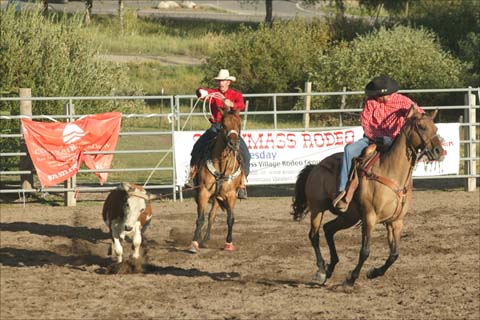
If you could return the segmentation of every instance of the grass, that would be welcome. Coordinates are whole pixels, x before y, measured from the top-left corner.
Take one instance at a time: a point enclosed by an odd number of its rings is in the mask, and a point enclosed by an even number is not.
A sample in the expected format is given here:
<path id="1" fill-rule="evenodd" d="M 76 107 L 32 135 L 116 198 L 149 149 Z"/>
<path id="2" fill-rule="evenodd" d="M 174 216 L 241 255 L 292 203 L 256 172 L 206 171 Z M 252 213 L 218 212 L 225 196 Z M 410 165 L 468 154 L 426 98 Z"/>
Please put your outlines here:
<path id="1" fill-rule="evenodd" d="M 129 63 L 125 65 L 128 69 L 128 74 L 132 82 L 143 89 L 144 92 L 149 95 L 170 95 L 194 93 L 199 86 L 203 77 L 202 71 L 200 66 L 190 66 L 178 65 L 174 66 L 170 65 L 163 65 L 159 63 L 151 62 L 145 63 Z"/>
<path id="2" fill-rule="evenodd" d="M 181 22 L 164 19 L 139 19 L 133 11 L 127 11 L 124 18 L 123 32 L 116 17 L 94 16 L 91 25 L 87 28 L 91 30 L 95 43 L 101 48 L 101 53 L 108 54 L 153 55 L 187 55 L 201 58 L 209 56 L 213 53 L 220 42 L 229 34 L 238 30 L 241 24 L 202 22 Z"/>
<path id="3" fill-rule="evenodd" d="M 94 43 L 99 49 L 99 53 L 105 55 L 154 56 L 162 57 L 177 56 L 191 57 L 200 60 L 212 55 L 218 46 L 230 33 L 235 32 L 240 28 L 240 24 L 203 22 L 173 21 L 166 19 L 146 19 L 138 18 L 134 12 L 126 10 L 125 19 L 124 33 L 119 31 L 119 23 L 117 17 L 105 16 L 93 16 L 91 25 L 89 27 Z M 129 62 L 121 65 L 126 68 L 129 77 L 136 88 L 141 88 L 146 95 L 169 95 L 193 93 L 200 84 L 203 77 L 201 65 L 166 65 L 160 62 Z"/>

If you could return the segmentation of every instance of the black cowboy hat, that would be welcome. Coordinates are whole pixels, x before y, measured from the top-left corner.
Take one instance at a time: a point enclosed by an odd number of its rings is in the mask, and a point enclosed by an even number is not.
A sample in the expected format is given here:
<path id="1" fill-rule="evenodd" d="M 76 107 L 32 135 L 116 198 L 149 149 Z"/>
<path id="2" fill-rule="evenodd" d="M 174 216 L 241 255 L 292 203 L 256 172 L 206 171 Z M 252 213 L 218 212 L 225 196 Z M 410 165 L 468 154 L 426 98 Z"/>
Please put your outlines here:
<path id="1" fill-rule="evenodd" d="M 365 94 L 369 97 L 377 97 L 382 96 L 389 95 L 399 90 L 399 86 L 397 82 L 393 79 L 387 76 L 378 76 L 368 83 L 365 88 Z"/>

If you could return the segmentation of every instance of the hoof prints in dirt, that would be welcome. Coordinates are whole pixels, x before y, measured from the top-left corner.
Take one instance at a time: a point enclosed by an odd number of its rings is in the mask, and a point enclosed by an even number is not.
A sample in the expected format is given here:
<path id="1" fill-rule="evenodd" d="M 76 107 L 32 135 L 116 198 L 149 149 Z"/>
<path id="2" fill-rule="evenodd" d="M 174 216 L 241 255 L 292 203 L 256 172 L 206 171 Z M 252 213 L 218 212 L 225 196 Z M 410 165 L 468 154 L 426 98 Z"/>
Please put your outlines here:
<path id="1" fill-rule="evenodd" d="M 144 271 L 144 265 L 142 261 L 136 261 L 128 260 L 121 263 L 116 263 L 109 265 L 106 269 L 106 274 L 124 274 L 143 273 Z"/>

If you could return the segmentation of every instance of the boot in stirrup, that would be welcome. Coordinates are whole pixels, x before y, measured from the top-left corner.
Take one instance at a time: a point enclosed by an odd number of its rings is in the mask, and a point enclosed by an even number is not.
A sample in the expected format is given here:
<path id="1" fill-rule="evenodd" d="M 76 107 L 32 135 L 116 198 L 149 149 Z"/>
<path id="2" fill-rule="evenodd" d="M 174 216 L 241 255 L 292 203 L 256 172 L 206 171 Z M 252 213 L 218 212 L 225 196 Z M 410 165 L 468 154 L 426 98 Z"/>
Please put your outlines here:
<path id="1" fill-rule="evenodd" d="M 187 188 L 193 188 L 195 184 L 194 182 L 196 174 L 197 174 L 197 168 L 194 164 L 194 166 L 191 166 L 190 169 L 188 179 L 185 183 L 184 187 Z"/>
<path id="2" fill-rule="evenodd" d="M 247 199 L 246 182 L 246 178 L 243 174 L 242 179 L 242 181 L 238 189 L 237 194 L 237 198 L 240 199 Z"/>

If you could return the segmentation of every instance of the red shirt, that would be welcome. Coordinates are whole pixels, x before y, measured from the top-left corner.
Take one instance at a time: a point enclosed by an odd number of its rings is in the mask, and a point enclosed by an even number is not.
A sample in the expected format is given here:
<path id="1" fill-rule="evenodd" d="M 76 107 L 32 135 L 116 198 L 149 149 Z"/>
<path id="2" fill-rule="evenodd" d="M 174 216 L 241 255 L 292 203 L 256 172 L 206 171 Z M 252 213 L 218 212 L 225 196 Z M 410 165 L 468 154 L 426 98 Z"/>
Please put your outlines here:
<path id="1" fill-rule="evenodd" d="M 207 91 L 209 95 L 212 93 L 218 93 L 233 102 L 233 106 L 232 109 L 242 111 L 245 109 L 244 99 L 242 93 L 238 91 L 234 90 L 230 88 L 223 94 L 218 88 L 215 89 L 199 88 Z M 219 109 L 225 110 L 224 104 L 221 98 L 214 96 L 208 96 L 202 99 L 210 103 L 210 106 L 212 115 L 210 119 L 210 123 L 220 123 L 222 115 L 219 111 Z"/>
<path id="2" fill-rule="evenodd" d="M 374 98 L 370 98 L 365 102 L 363 110 L 361 114 L 361 121 L 365 136 L 372 140 L 378 137 L 389 136 L 392 140 L 399 134 L 405 122 L 405 119 L 412 104 L 416 104 L 411 99 L 399 93 L 392 93 L 387 103 L 377 102 Z M 424 111 L 418 107 L 419 112 L 424 113 Z"/>

